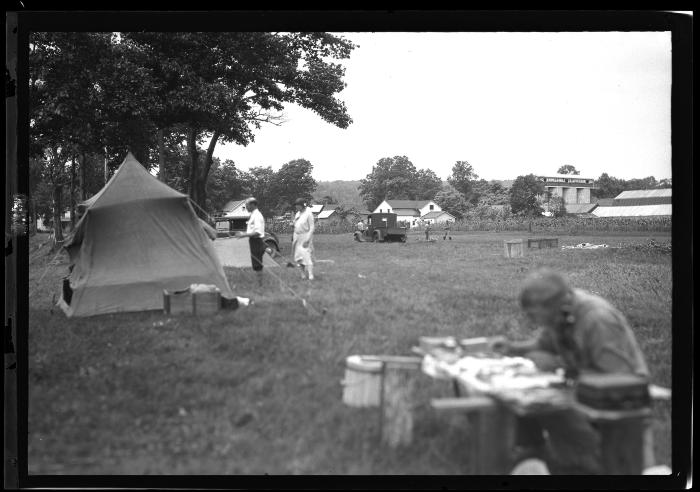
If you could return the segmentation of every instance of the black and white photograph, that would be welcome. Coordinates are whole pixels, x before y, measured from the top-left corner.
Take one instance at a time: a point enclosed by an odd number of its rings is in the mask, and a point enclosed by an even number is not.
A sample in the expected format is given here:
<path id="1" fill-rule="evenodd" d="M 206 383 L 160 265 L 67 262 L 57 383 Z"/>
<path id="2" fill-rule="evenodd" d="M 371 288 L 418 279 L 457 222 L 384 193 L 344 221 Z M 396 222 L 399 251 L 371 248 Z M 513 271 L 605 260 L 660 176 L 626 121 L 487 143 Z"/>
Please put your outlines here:
<path id="1" fill-rule="evenodd" d="M 6 311 L 17 312 L 6 331 L 6 382 L 5 406 L 20 409 L 14 421 L 5 420 L 5 449 L 21 467 L 13 475 L 35 487 L 54 484 L 138 486 L 147 478 L 169 477 L 168 486 L 199 486 L 198 477 L 325 478 L 331 483 L 382 489 L 389 480 L 432 488 L 513 487 L 518 483 L 569 484 L 602 477 L 609 484 L 647 483 L 682 489 L 692 484 L 690 432 L 690 295 L 680 299 L 691 267 L 689 209 L 692 154 L 692 76 L 686 36 L 692 36 L 692 11 L 598 11 L 595 23 L 578 25 L 576 11 L 528 16 L 535 13 L 423 12 L 395 12 L 308 13 L 209 12 L 186 23 L 187 12 L 133 13 L 125 22 L 121 12 L 56 13 L 56 23 L 20 11 L 5 19 L 17 53 L 6 58 L 6 120 L 15 133 L 8 138 L 6 209 Z M 255 486 L 276 487 L 286 481 L 262 481 Z"/>

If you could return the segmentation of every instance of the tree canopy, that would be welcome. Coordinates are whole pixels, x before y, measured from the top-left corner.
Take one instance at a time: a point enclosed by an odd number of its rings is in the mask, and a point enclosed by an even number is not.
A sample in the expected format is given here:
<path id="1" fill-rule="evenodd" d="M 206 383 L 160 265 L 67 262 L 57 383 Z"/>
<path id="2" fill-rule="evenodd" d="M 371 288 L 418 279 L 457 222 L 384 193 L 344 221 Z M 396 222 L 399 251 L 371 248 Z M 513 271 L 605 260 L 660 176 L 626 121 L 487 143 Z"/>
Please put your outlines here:
<path id="1" fill-rule="evenodd" d="M 253 141 L 255 131 L 264 123 L 281 124 L 281 113 L 287 104 L 293 103 L 313 111 L 325 121 L 341 128 L 347 128 L 352 121 L 343 102 L 336 96 L 344 87 L 344 67 L 334 61 L 349 57 L 354 45 L 341 37 L 325 33 L 218 32 L 184 32 L 62 33 L 31 33 L 30 44 L 30 136 L 33 156 L 43 156 L 49 146 L 59 150 L 66 159 L 75 154 L 102 153 L 107 161 L 121 161 L 128 149 L 147 167 L 154 167 L 153 155 L 159 155 L 160 166 L 164 166 L 165 140 L 185 143 L 187 159 L 181 184 L 198 205 L 207 207 L 207 183 L 214 166 L 214 151 L 219 141 L 245 145 Z M 167 173 L 161 168 L 160 177 L 166 181 Z"/>
<path id="2" fill-rule="evenodd" d="M 533 174 L 522 176 L 518 176 L 514 182 L 510 189 L 510 204 L 513 213 L 532 216 L 540 216 L 543 210 L 537 198 L 545 193 L 545 188 L 543 183 Z"/>
<path id="3" fill-rule="evenodd" d="M 361 180 L 358 189 L 365 204 L 370 211 L 376 208 L 383 200 L 388 199 L 432 200 L 442 187 L 442 182 L 431 169 L 422 169 L 418 170 L 406 156 L 396 156 L 381 158 L 373 168 L 371 173 Z"/>
<path id="4" fill-rule="evenodd" d="M 478 178 L 471 164 L 467 161 L 457 161 L 452 168 L 452 173 L 447 180 L 457 191 L 461 193 L 468 202 L 475 202 L 476 200 L 472 193 L 473 184 Z"/>
<path id="5" fill-rule="evenodd" d="M 566 164 L 568 165 L 563 165 L 558 169 L 557 173 L 560 174 L 565 174 L 578 175 L 581 173 L 580 172 L 576 170 L 576 168 L 572 165 Z"/>

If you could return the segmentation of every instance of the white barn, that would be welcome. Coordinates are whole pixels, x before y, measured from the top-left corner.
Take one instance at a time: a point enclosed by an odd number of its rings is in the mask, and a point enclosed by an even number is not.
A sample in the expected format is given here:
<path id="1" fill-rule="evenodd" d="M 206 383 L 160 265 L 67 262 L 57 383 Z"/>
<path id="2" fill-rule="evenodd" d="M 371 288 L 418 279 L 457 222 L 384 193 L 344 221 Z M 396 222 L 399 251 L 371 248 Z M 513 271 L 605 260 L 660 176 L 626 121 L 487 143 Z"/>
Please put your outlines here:
<path id="1" fill-rule="evenodd" d="M 638 190 L 630 190 L 624 191 L 614 198 L 610 206 L 599 206 L 592 211 L 592 214 L 598 217 L 635 217 L 658 216 L 672 216 L 672 189 L 668 189 Z"/>

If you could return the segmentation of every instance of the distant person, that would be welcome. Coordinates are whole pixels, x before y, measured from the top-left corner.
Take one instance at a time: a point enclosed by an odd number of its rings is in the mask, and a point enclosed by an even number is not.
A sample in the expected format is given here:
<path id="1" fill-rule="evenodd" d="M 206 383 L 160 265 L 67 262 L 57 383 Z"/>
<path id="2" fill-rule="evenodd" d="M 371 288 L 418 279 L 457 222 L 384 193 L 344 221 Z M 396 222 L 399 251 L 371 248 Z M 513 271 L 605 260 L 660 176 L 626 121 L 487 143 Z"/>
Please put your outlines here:
<path id="1" fill-rule="evenodd" d="M 249 237 L 249 242 L 252 266 L 253 270 L 258 274 L 258 284 L 262 286 L 263 261 L 263 257 L 266 248 L 263 239 L 265 232 L 265 221 L 263 216 L 259 210 L 257 201 L 253 196 L 246 200 L 245 205 L 247 209 L 251 214 L 247 222 L 246 232 L 236 231 L 235 238 Z"/>
<path id="2" fill-rule="evenodd" d="M 363 220 L 360 220 L 357 224 L 356 226 L 355 237 L 356 240 L 362 242 L 365 230 L 365 225 Z"/>
<path id="3" fill-rule="evenodd" d="M 425 233 L 425 238 L 426 240 L 430 240 L 430 236 L 431 226 L 429 221 L 427 224 L 426 222 Z"/>
<path id="4" fill-rule="evenodd" d="M 449 235 L 449 240 L 452 240 L 451 231 L 451 222 L 447 221 L 444 230 L 445 232 L 443 238 L 443 240 L 447 239 Z"/>
<path id="5" fill-rule="evenodd" d="M 302 278 L 314 279 L 313 270 L 313 254 L 312 245 L 313 235 L 315 227 L 313 214 L 305 199 L 299 197 L 295 202 L 296 213 L 294 218 L 293 249 L 293 259 L 302 269 Z"/>
<path id="6" fill-rule="evenodd" d="M 504 340 L 493 341 L 492 349 L 506 355 L 531 358 L 541 370 L 552 371 L 562 367 L 572 378 L 584 373 L 626 373 L 648 378 L 649 371 L 633 332 L 623 314 L 603 298 L 570 286 L 562 275 L 545 268 L 534 272 L 527 277 L 520 295 L 520 303 L 528 319 L 543 330 L 534 340 L 517 342 Z M 518 426 L 518 438 L 521 449 L 530 450 L 545 460 L 554 474 L 598 474 L 604 470 L 600 453 L 600 436 L 585 416 L 573 409 L 542 416 L 520 418 Z M 644 469 L 654 465 L 653 444 L 651 429 L 647 422 L 633 420 L 625 431 L 644 433 Z M 543 429 L 548 437 L 547 441 Z"/>

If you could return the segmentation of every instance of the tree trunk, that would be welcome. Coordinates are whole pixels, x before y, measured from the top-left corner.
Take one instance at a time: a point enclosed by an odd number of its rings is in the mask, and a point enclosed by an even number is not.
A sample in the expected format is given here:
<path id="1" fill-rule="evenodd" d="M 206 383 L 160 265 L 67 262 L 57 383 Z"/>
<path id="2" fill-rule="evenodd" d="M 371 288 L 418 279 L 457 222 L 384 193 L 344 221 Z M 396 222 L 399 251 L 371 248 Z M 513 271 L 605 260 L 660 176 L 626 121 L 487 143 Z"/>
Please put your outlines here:
<path id="1" fill-rule="evenodd" d="M 220 131 L 215 131 L 209 144 L 207 151 L 203 168 L 197 179 L 198 197 L 197 203 L 203 210 L 207 210 L 206 205 L 206 198 L 207 192 L 206 188 L 210 171 L 213 164 L 213 155 L 215 147 L 220 136 Z"/>
<path id="2" fill-rule="evenodd" d="M 197 149 L 197 129 L 191 126 L 188 130 L 187 145 L 190 162 L 189 166 L 187 187 L 188 193 L 193 202 L 200 206 L 199 196 L 200 188 L 198 181 L 199 177 L 199 155 Z M 202 215 L 200 210 L 195 210 L 200 217 Z"/>
<path id="3" fill-rule="evenodd" d="M 53 219 L 54 241 L 53 248 L 60 247 L 63 242 L 63 234 L 61 222 L 62 208 L 62 185 L 55 185 L 53 191 Z"/>
<path id="4" fill-rule="evenodd" d="M 30 202 L 31 210 L 32 227 L 31 230 L 33 234 L 36 234 L 38 229 L 37 221 L 38 219 L 36 200 L 35 198 L 32 198 Z"/>
<path id="5" fill-rule="evenodd" d="M 159 170 L 158 175 L 159 179 L 163 182 L 167 182 L 167 177 L 165 165 L 165 154 L 164 135 L 164 131 L 161 127 L 157 133 L 158 146 L 159 162 Z"/>
<path id="6" fill-rule="evenodd" d="M 70 192 L 69 199 L 70 211 L 71 231 L 74 230 L 76 221 L 75 209 L 76 209 L 75 191 L 76 175 L 76 159 L 73 155 L 71 159 L 70 178 Z"/>
<path id="7" fill-rule="evenodd" d="M 104 184 L 106 184 L 109 178 L 108 167 L 108 160 L 107 149 L 105 146 L 104 153 Z"/>
<path id="8" fill-rule="evenodd" d="M 80 195 L 81 201 L 87 200 L 87 171 L 86 152 L 81 152 L 80 167 L 79 181 L 80 191 Z"/>

